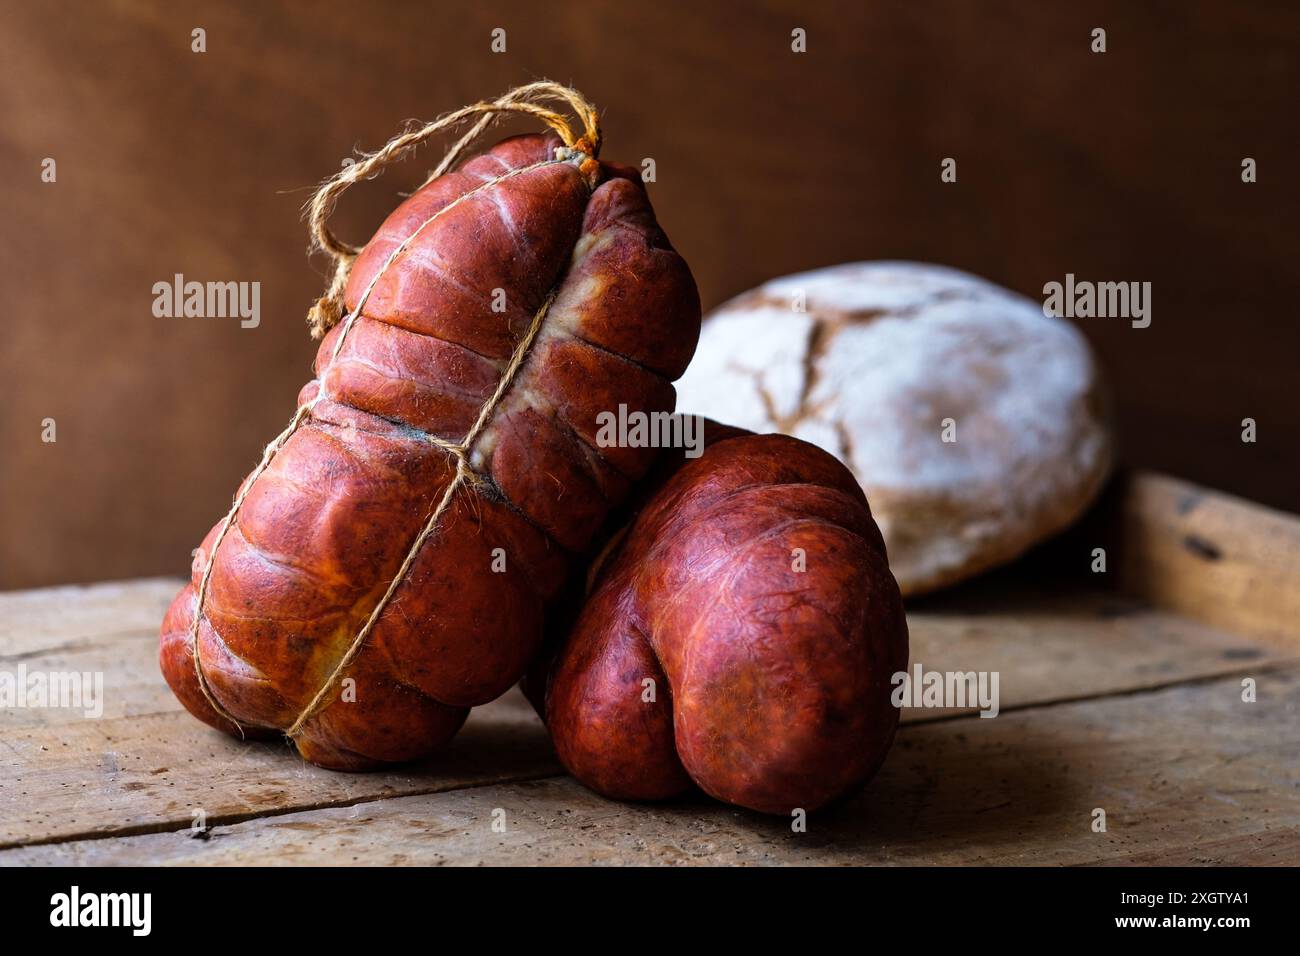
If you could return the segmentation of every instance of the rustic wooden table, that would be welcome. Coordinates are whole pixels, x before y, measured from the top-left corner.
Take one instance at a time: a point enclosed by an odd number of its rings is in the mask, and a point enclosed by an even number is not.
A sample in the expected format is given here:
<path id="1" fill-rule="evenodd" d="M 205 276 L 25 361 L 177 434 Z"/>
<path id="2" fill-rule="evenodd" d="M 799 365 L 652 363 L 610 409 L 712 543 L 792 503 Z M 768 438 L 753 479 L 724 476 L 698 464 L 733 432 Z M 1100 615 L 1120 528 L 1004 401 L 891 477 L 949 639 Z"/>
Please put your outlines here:
<path id="1" fill-rule="evenodd" d="M 245 744 L 212 731 L 183 712 L 158 675 L 156 628 L 179 582 L 151 580 L 0 594 L 0 673 L 101 672 L 105 677 L 103 718 L 88 720 L 80 710 L 16 707 L 0 711 L 0 863 L 7 864 L 910 864 L 1298 864 L 1300 856 L 1300 520 L 1160 476 L 1140 475 L 1119 483 L 1106 514 L 1075 536 L 1078 562 L 1089 563 L 1093 533 L 1112 563 L 1106 575 L 1054 577 L 1021 567 L 911 608 L 912 660 L 936 670 L 998 670 L 1002 713 L 982 720 L 972 711 L 909 710 L 883 771 L 858 798 L 795 833 L 788 820 L 763 817 L 699 799 L 659 805 L 616 804 L 590 793 L 560 771 L 539 721 L 517 692 L 476 711 L 448 751 L 428 764 L 388 773 L 345 775 L 308 766 L 284 743 Z M 1106 832 L 1093 831 L 1096 808 L 1106 811 Z M 1256 701 L 1242 700 L 1247 677 L 1256 684 Z"/>

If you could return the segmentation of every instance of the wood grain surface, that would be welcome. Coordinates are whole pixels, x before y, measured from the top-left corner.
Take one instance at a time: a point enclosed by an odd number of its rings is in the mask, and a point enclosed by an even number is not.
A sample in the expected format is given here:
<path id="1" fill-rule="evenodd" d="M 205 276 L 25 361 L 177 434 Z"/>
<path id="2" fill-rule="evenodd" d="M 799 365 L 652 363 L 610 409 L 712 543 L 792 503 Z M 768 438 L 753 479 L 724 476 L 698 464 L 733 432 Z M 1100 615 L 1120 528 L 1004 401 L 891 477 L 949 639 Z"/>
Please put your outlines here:
<path id="1" fill-rule="evenodd" d="M 1118 494 L 1123 502 L 1116 545 L 1122 564 L 1120 573 L 1124 589 L 1159 606 L 1214 625 L 1230 627 L 1239 633 L 1259 636 L 1300 649 L 1300 526 L 1292 516 L 1164 476 L 1147 474 L 1130 477 Z"/>
<path id="2" fill-rule="evenodd" d="M 649 806 L 614 803 L 589 792 L 567 776 L 508 783 L 265 817 L 215 828 L 201 840 L 185 831 L 52 844 L 0 852 L 0 864 L 424 865 L 755 864 L 1065 865 L 1113 863 L 1294 865 L 1300 858 L 1300 779 L 1293 742 L 1300 733 L 1300 667 L 1270 672 L 1257 705 L 1242 704 L 1235 678 L 1190 684 L 1148 693 L 1042 707 L 991 720 L 972 719 L 904 726 L 884 769 L 860 796 L 831 814 L 810 819 L 807 833 L 793 833 L 789 821 L 743 813 L 703 799 Z M 1106 810 L 1107 832 L 1092 831 L 1094 809 Z M 504 833 L 493 829 L 493 819 L 504 820 Z"/>
<path id="3" fill-rule="evenodd" d="M 156 627 L 179 581 L 160 579 L 0 594 L 0 670 L 103 672 L 106 700 L 101 720 L 70 709 L 0 710 L 0 864 L 561 863 L 972 863 L 1293 864 L 1300 860 L 1300 628 L 1285 602 L 1300 583 L 1300 520 L 1161 476 L 1139 475 L 1120 483 L 1119 514 L 1147 532 L 1127 538 L 1126 572 L 1109 579 L 1142 594 L 1071 580 L 1037 557 L 909 609 L 913 664 L 940 671 L 997 671 L 1001 713 L 987 720 L 970 709 L 905 709 L 897 742 L 880 776 L 859 796 L 795 834 L 789 824 L 697 798 L 657 805 L 622 805 L 591 794 L 562 773 L 536 715 L 516 691 L 474 713 L 447 751 L 425 764 L 374 774 L 336 774 L 307 765 L 284 742 L 247 744 L 210 730 L 182 710 L 156 673 Z M 1171 547 L 1187 533 L 1170 515 L 1168 503 L 1234 561 L 1234 570 L 1170 559 Z M 1096 808 L 1106 810 L 1106 832 L 1090 828 Z M 1254 682 L 1256 701 L 1242 699 L 1245 680 Z M 207 828 L 194 836 L 197 812 Z"/>

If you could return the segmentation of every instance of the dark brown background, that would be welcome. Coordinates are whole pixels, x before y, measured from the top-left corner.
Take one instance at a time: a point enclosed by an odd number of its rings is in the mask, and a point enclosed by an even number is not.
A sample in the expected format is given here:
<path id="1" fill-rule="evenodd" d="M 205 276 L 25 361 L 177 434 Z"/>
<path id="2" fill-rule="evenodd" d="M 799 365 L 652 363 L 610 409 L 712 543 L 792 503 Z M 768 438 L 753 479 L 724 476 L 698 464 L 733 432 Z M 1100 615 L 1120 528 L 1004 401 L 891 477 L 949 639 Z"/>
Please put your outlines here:
<path id="1" fill-rule="evenodd" d="M 693 266 L 707 307 L 770 276 L 853 259 L 897 257 L 949 262 L 1036 297 L 1052 278 L 1152 281 L 1153 326 L 1133 331 L 1124 320 L 1080 320 L 1114 381 L 1125 459 L 1300 511 L 1300 415 L 1297 408 L 1297 117 L 1299 8 L 1294 4 L 861 2 L 840 4 L 663 2 L 571 4 L 308 3 L 4 3 L 0 7 L 0 271 L 6 297 L 0 358 L 0 588 L 187 571 L 190 550 L 226 508 L 237 483 L 289 417 L 313 355 L 302 315 L 323 284 L 324 262 L 307 263 L 300 205 L 353 148 L 377 148 L 406 118 L 432 116 L 541 76 L 574 83 L 603 108 L 607 158 L 658 161 L 652 195 L 667 231 Z M 236 320 L 154 319 L 152 285 L 179 272 L 189 279 L 262 282 L 262 327 L 243 331 Z M 437 159 L 432 150 L 394 174 L 352 190 L 335 220 L 342 235 L 361 240 Z M 957 157 L 959 183 L 940 184 L 939 160 Z M 1110 52 L 1091 54 L 1088 32 L 1105 26 Z M 793 26 L 808 29 L 809 53 L 789 52 Z M 1258 159 L 1259 183 L 1240 183 L 1242 157 Z M 1239 441 L 1242 417 L 1259 420 L 1258 444 Z M 489 32 L 506 27 L 509 53 L 491 54 Z M 192 27 L 207 29 L 208 53 L 190 53 Z M 58 443 L 40 442 L 40 420 L 57 419 Z M 40 182 L 40 161 L 57 159 L 58 183 Z"/>

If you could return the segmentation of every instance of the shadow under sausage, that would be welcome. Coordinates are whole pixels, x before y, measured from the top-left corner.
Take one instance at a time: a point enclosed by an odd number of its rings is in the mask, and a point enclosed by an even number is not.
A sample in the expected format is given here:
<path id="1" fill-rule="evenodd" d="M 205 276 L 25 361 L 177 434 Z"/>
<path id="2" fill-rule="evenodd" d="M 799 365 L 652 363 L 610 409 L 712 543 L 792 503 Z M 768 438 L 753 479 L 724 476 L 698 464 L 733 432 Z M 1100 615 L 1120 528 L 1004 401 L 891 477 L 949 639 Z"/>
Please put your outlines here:
<path id="1" fill-rule="evenodd" d="M 434 782 L 441 778 L 480 782 L 503 781 L 564 773 L 544 726 L 517 688 L 513 688 L 490 705 L 473 709 L 463 727 L 447 745 L 425 760 L 398 769 Z"/>
<path id="2" fill-rule="evenodd" d="M 902 727 L 884 767 L 863 791 L 840 804 L 808 816 L 806 832 L 795 832 L 791 819 L 741 811 L 737 826 L 772 846 L 780 862 L 840 863 L 912 864 L 1011 863 L 1018 847 L 1036 844 L 1035 834 L 1043 835 L 1042 845 L 1059 839 L 1062 831 L 1077 833 L 1081 841 L 1090 837 L 1089 788 L 1071 776 L 1067 741 L 1035 731 L 1022 719 L 1012 734 L 993 726 L 999 721 L 973 718 L 916 724 Z M 1018 863 L 1051 862 L 1024 857 Z"/>

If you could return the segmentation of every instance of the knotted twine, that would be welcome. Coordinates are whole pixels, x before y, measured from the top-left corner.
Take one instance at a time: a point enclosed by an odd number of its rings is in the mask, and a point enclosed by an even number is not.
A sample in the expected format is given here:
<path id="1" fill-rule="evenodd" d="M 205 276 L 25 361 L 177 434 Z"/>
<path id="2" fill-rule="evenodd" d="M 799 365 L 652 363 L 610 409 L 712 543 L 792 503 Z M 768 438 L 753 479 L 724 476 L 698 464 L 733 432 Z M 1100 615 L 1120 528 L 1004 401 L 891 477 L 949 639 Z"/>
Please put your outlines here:
<path id="1" fill-rule="evenodd" d="M 307 208 L 314 249 L 323 250 L 335 260 L 335 270 L 326 294 L 309 310 L 308 320 L 313 338 L 321 338 L 345 317 L 344 294 L 352 267 L 361 249 L 336 237 L 326 222 L 342 194 L 358 180 L 371 178 L 435 134 L 478 117 L 425 180 L 424 186 L 454 167 L 465 151 L 504 114 L 521 113 L 536 117 L 560 136 L 564 146 L 555 150 L 555 158 L 512 169 L 467 191 L 426 219 L 391 252 L 346 318 L 332 352 L 332 359 L 339 355 L 342 345 L 380 279 L 425 228 L 458 204 L 512 177 L 562 163 L 576 164 L 590 188 L 596 184 L 601 136 L 596 108 L 577 91 L 550 81 L 540 81 L 516 88 L 494 101 L 472 104 L 391 139 L 383 148 L 344 168 L 320 186 Z M 470 452 L 524 363 L 557 292 L 550 290 L 516 348 L 496 388 L 459 444 L 422 432 L 422 438 L 446 452 L 456 464 L 456 472 L 407 553 L 387 589 L 323 685 L 285 732 L 292 739 L 325 704 L 338 681 L 356 656 L 461 486 L 481 489 L 487 481 L 469 466 Z M 323 381 L 315 398 L 299 407 L 285 430 L 265 447 L 261 460 L 241 488 L 220 525 L 201 576 L 190 636 L 192 657 L 199 688 L 214 711 L 243 734 L 243 725 L 216 700 L 203 671 L 198 640 L 203 608 L 218 549 L 253 486 L 280 449 L 310 415 L 315 405 L 327 397 Z M 576 136 L 566 117 L 539 104 L 551 102 L 566 103 L 583 124 L 582 136 Z"/>

